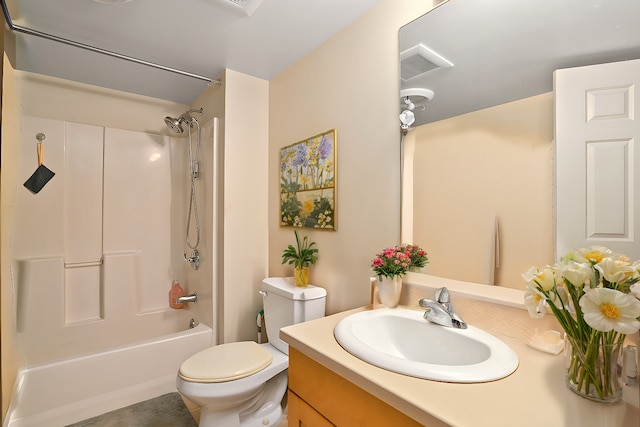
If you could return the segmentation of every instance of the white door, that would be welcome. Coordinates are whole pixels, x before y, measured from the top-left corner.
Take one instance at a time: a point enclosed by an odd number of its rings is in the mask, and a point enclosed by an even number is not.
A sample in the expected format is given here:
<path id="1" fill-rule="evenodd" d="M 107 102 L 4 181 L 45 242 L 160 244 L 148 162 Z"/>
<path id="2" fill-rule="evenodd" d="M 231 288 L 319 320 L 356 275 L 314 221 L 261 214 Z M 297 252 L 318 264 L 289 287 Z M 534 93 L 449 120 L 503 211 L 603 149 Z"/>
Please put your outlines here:
<path id="1" fill-rule="evenodd" d="M 615 252 L 626 254 L 633 260 L 640 259 L 640 151 L 635 145 L 640 141 L 640 124 L 635 110 L 640 96 L 640 60 L 621 62 L 558 70 L 554 74 L 555 102 L 556 194 L 556 243 L 557 259 L 563 256 L 570 250 L 593 245 L 607 246 Z"/>

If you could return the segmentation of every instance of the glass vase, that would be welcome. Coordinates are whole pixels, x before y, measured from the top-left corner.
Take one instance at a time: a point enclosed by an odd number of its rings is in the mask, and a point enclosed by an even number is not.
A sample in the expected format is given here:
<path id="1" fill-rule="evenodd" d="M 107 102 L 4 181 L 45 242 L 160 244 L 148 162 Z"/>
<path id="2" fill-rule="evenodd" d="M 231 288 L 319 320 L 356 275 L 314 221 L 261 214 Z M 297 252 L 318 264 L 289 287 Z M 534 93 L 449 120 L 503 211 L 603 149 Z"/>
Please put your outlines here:
<path id="1" fill-rule="evenodd" d="M 389 308 L 394 308 L 398 306 L 402 288 L 402 276 L 395 276 L 391 278 L 382 276 L 378 276 L 377 279 L 378 295 L 381 303 Z"/>
<path id="2" fill-rule="evenodd" d="M 307 266 L 305 267 L 294 267 L 294 282 L 297 287 L 307 287 L 309 284 L 309 267 Z"/>
<path id="3" fill-rule="evenodd" d="M 566 384 L 568 388 L 578 395 L 597 402 L 612 403 L 619 401 L 622 396 L 622 370 L 617 363 L 621 359 L 624 337 L 617 336 L 614 342 L 610 343 L 605 338 L 607 333 L 596 332 L 588 341 L 566 336 L 565 341 L 565 350 Z"/>

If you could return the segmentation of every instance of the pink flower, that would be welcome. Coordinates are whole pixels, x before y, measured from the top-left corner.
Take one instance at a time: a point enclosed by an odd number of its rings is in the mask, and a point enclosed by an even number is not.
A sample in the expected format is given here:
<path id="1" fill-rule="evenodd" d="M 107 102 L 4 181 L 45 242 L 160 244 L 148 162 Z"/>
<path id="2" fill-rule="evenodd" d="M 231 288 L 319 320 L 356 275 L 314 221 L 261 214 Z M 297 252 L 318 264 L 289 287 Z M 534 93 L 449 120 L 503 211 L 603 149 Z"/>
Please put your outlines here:
<path id="1" fill-rule="evenodd" d="M 428 261 L 425 251 L 416 245 L 403 244 L 387 248 L 375 255 L 371 262 L 371 265 L 378 276 L 393 277 L 406 274 L 409 269 L 416 268 L 423 268 Z"/>

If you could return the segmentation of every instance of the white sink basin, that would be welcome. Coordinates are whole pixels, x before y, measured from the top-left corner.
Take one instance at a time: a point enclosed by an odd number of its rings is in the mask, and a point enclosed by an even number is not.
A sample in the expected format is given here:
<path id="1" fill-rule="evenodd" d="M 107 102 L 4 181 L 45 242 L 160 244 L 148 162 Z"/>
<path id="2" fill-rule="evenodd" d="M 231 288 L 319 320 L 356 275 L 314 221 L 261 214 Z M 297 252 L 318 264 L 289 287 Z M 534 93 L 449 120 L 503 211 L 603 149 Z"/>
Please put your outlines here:
<path id="1" fill-rule="evenodd" d="M 492 335 L 472 326 L 465 329 L 456 329 L 433 324 L 424 319 L 422 311 L 397 308 L 395 309 L 382 308 L 355 313 L 341 320 L 334 329 L 335 338 L 345 350 L 366 362 L 387 370 L 419 378 L 449 382 L 470 383 L 493 381 L 506 377 L 515 371 L 518 365 L 518 358 L 514 351 L 503 342 Z"/>

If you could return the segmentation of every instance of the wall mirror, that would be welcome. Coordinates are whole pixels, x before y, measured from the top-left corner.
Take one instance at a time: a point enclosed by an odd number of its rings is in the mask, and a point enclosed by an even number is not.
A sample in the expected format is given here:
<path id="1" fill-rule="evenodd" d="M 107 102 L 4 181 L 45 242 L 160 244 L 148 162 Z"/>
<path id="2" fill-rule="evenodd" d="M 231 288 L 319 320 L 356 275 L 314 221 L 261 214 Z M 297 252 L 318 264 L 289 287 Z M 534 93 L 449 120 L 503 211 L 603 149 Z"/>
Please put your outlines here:
<path id="1" fill-rule="evenodd" d="M 477 283 L 491 284 L 521 289 L 525 286 L 520 275 L 532 265 L 543 265 L 555 261 L 554 235 L 553 70 L 640 58 L 640 29 L 635 22 L 640 14 L 640 2 L 629 0 L 606 2 L 599 0 L 577 0 L 549 1 L 449 0 L 400 29 L 400 111 L 410 110 L 416 119 L 404 137 L 403 207 L 402 238 L 427 248 L 430 260 L 426 273 Z"/>

